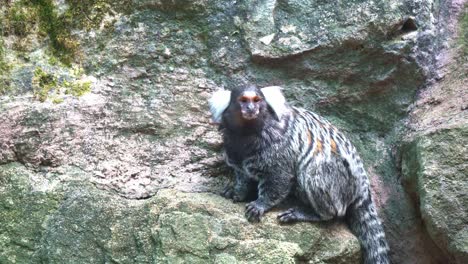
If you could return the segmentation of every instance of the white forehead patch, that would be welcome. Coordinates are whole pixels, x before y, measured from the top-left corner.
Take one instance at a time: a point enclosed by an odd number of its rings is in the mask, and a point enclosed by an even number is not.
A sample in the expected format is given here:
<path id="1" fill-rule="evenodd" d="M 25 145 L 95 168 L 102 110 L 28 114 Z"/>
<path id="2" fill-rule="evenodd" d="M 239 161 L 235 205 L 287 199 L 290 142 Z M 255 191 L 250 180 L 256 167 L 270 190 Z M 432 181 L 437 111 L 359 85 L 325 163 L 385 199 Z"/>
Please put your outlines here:
<path id="1" fill-rule="evenodd" d="M 257 93 L 254 91 L 244 91 L 242 95 L 242 96 L 249 97 L 253 97 L 257 96 Z"/>

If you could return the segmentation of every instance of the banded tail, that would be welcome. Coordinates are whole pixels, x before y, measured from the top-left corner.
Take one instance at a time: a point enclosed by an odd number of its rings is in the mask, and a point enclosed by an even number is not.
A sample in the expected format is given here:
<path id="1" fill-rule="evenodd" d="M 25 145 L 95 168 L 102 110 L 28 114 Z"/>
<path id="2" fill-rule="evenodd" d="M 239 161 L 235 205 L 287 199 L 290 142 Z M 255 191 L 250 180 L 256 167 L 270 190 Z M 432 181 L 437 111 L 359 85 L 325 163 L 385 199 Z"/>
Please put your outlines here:
<path id="1" fill-rule="evenodd" d="M 378 216 L 369 192 L 369 194 L 358 200 L 348 207 L 346 219 L 350 229 L 357 236 L 361 246 L 363 261 L 364 264 L 391 264 L 388 255 L 389 248 L 386 240 L 384 231 L 380 220 Z"/>

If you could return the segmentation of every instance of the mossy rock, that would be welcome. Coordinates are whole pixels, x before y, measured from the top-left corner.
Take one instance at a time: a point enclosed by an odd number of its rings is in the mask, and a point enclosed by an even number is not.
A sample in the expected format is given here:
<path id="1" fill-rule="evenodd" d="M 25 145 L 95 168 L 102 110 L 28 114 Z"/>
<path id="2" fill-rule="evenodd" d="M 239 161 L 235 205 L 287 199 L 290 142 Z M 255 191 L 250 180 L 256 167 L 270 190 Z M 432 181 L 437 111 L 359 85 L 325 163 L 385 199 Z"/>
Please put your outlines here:
<path id="1" fill-rule="evenodd" d="M 359 263 L 359 243 L 341 224 L 325 225 L 302 223 L 295 225 L 278 225 L 274 212 L 268 213 L 262 223 L 252 224 L 245 219 L 242 205 L 230 202 L 218 195 L 203 193 L 184 193 L 173 190 L 162 190 L 149 200 L 133 200 L 125 199 L 97 189 L 85 179 L 83 172 L 71 167 L 56 174 L 49 174 L 45 177 L 39 173 L 32 172 L 18 162 L 0 166 L 0 221 L 7 224 L 0 225 L 0 258 L 1 262 L 54 263 L 94 263 L 109 260 L 119 263 L 187 263 L 217 263 L 228 260 L 240 263 L 294 263 L 308 260 L 312 263 Z"/>
<path id="2" fill-rule="evenodd" d="M 468 259 L 467 228 L 468 197 L 466 193 L 468 186 L 466 179 L 468 172 L 468 126 L 466 125 L 448 129 L 444 129 L 427 134 L 418 136 L 413 140 L 405 145 L 403 152 L 404 153 L 402 170 L 405 184 L 420 205 L 421 214 L 428 232 L 435 243 L 444 251 L 452 257 L 455 263 L 466 263 Z"/>

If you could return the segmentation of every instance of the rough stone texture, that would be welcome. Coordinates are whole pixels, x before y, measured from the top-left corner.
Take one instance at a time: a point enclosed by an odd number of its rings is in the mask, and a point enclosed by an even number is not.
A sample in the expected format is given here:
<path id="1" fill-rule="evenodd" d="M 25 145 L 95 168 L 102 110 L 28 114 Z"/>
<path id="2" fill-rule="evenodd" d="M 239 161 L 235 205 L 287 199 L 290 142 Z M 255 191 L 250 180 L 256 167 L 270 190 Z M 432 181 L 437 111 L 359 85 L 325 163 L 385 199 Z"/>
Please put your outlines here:
<path id="1" fill-rule="evenodd" d="M 279 226 L 274 215 L 270 215 L 260 224 L 250 224 L 243 216 L 243 205 L 226 202 L 217 195 L 205 193 L 192 194 L 171 190 L 163 190 L 151 198 L 143 200 L 133 200 L 106 193 L 96 188 L 78 171 L 74 174 L 33 175 L 20 163 L 10 163 L 0 167 L 1 190 L 0 195 L 0 221 L 0 263 L 99 263 L 103 262 L 122 263 L 295 263 L 297 261 L 310 261 L 310 263 L 359 263 L 359 245 L 356 239 L 343 225 L 338 223 L 318 225 L 307 223 Z"/>
<path id="2" fill-rule="evenodd" d="M 453 258 L 456 263 L 466 263 L 468 259 L 468 196 L 466 192 L 468 188 L 468 182 L 466 178 L 468 174 L 468 122 L 464 126 L 447 129 L 443 129 L 417 137 L 407 145 L 403 158 L 403 171 L 404 181 L 411 192 L 415 195 L 419 205 L 422 217 L 429 234 L 439 247 L 447 251 Z"/>
<path id="3" fill-rule="evenodd" d="M 468 100 L 468 88 L 466 37 L 468 30 L 468 14 L 465 7 L 465 13 L 460 16 L 461 24 L 458 28 L 450 29 L 456 31 L 458 36 L 451 49 L 445 52 L 442 80 L 421 91 L 411 110 L 409 122 L 409 132 L 404 141 L 402 153 L 402 171 L 403 183 L 412 196 L 420 211 L 422 219 L 430 237 L 450 258 L 453 263 L 468 263 L 468 197 L 466 193 L 468 186 L 468 114 L 466 104 Z"/>
<path id="4" fill-rule="evenodd" d="M 330 2 L 316 1 L 253 1 L 246 7 L 248 14 L 243 22 L 239 22 L 245 33 L 244 39 L 254 60 L 278 69 L 284 75 L 278 81 L 283 83 L 282 79 L 290 79 L 284 83 L 290 92 L 301 104 L 314 105 L 329 115 L 333 113 L 351 124 L 355 125 L 354 129 L 387 132 L 402 115 L 410 103 L 416 87 L 423 83 L 423 75 L 416 63 L 412 49 L 416 49 L 419 36 L 415 31 L 420 27 L 419 32 L 429 32 L 433 30 L 430 19 L 430 2 L 424 2 L 420 5 L 399 1 Z M 406 21 L 417 21 L 414 27 L 405 26 Z"/>
<path id="5" fill-rule="evenodd" d="M 391 37 L 401 35 L 405 30 L 400 31 L 402 26 L 411 15 L 408 11 L 413 7 L 402 1 L 379 1 L 375 2 L 367 1 L 330 2 L 297 0 L 287 1 L 267 0 L 265 1 L 249 2 L 247 9 L 249 12 L 246 23 L 242 25 L 246 32 L 245 36 L 249 49 L 253 56 L 265 58 L 282 58 L 336 45 L 341 42 L 348 42 L 361 43 L 373 41 L 373 38 L 380 38 L 386 35 Z M 417 10 L 427 14 L 427 10 L 423 9 Z M 371 31 L 369 27 L 376 28 Z"/>
<path id="6" fill-rule="evenodd" d="M 282 85 L 289 100 L 325 115 L 352 138 L 365 161 L 392 251 L 394 263 L 443 263 L 463 247 L 463 233 L 455 226 L 440 224 L 438 207 L 422 212 L 413 205 L 415 194 L 404 190 L 398 177 L 399 168 L 397 148 L 402 132 L 402 122 L 410 106 L 414 115 L 409 123 L 427 126 L 410 126 L 415 135 L 424 134 L 435 117 L 439 123 L 459 127 L 460 120 L 466 120 L 466 105 L 451 113 L 452 106 L 458 107 L 461 96 L 455 91 L 451 100 L 444 100 L 447 89 L 437 89 L 438 82 L 420 93 L 417 101 L 413 104 L 414 96 L 419 87 L 444 77 L 440 67 L 451 62 L 449 49 L 452 35 L 456 33 L 457 15 L 464 1 L 348 1 L 341 3 L 318 1 L 225 1 L 213 0 L 129 1 L 123 7 L 104 0 L 86 2 L 88 6 L 77 6 L 84 1 L 52 1 L 59 15 L 74 7 L 91 9 L 87 16 L 78 16 L 69 33 L 80 47 L 72 67 L 63 65 L 50 49 L 50 37 L 39 33 L 40 25 L 31 28 L 27 35 L 4 33 L 0 35 L 0 92 L 7 90 L 0 98 L 0 204 L 0 214 L 0 262 L 69 263 L 101 262 L 142 263 L 159 261 L 173 263 L 192 262 L 241 263 L 262 260 L 266 263 L 304 262 L 321 263 L 356 263 L 356 242 L 341 226 L 308 224 L 277 226 L 272 212 L 260 225 L 250 225 L 244 220 L 241 205 L 234 205 L 217 195 L 227 181 L 229 173 L 220 157 L 221 140 L 214 126 L 209 124 L 206 101 L 211 91 L 252 81 L 260 85 Z M 49 99 L 44 102 L 34 100 L 31 80 L 37 67 L 52 73 L 60 80 L 71 78 L 80 66 L 86 73 L 77 77 L 92 81 L 91 92 L 78 97 L 61 93 L 64 102 Z M 426 172 L 403 170 L 405 182 L 423 183 L 413 174 Z M 407 143 L 430 157 L 433 152 L 424 148 L 408 136 Z M 403 166 L 413 167 L 412 152 L 404 153 Z M 0 6 L 2 22 L 8 19 L 2 14 L 19 0 Z M 436 95 L 441 104 L 431 103 L 431 94 Z M 430 194 L 424 198 L 428 205 L 434 203 Z M 455 84 L 462 79 L 461 74 L 452 78 Z M 447 250 L 446 245 L 452 245 L 457 249 Z M 417 118 L 418 111 L 427 118 Z"/>

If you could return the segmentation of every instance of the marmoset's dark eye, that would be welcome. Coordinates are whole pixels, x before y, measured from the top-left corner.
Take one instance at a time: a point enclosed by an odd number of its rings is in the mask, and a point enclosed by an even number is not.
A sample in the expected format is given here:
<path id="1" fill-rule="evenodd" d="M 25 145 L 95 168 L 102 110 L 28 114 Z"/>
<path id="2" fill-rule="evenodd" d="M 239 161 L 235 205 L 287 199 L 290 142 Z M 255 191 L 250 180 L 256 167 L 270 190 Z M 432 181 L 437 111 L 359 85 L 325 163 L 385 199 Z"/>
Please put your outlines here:
<path id="1" fill-rule="evenodd" d="M 238 100 L 243 103 L 247 103 L 249 99 L 246 97 L 242 97 Z"/>

